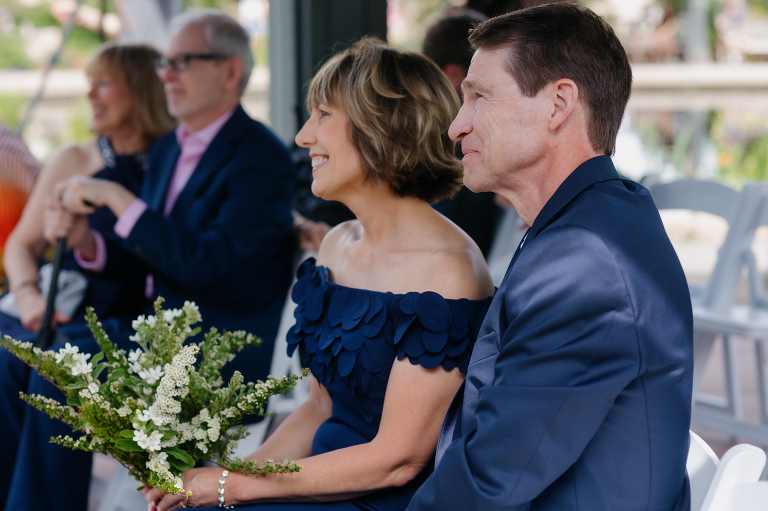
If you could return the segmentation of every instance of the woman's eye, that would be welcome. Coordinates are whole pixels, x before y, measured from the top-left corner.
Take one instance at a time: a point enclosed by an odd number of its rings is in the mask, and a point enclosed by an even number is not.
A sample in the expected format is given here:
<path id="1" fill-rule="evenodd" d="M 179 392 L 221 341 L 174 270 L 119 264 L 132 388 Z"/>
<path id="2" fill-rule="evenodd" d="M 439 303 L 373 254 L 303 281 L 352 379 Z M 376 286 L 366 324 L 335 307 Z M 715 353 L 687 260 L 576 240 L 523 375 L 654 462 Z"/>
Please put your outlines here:
<path id="1" fill-rule="evenodd" d="M 330 114 L 327 112 L 323 110 L 319 110 L 320 116 L 321 117 L 329 116 Z"/>

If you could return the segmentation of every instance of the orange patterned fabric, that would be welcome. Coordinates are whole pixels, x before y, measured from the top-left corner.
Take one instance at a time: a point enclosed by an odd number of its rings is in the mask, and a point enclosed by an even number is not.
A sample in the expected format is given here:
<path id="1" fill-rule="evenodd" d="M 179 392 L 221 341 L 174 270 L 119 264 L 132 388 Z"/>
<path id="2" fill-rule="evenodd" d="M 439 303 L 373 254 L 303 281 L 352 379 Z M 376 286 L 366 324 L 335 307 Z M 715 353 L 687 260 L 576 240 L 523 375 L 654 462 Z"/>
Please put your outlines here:
<path id="1" fill-rule="evenodd" d="M 27 199 L 27 194 L 17 187 L 0 181 L 0 252 L 1 252 L 10 233 L 14 228 L 20 217 Z"/>
<path id="2" fill-rule="evenodd" d="M 28 196 L 41 167 L 40 163 L 30 152 L 19 136 L 4 126 L 0 124 L 0 277 L 3 277 L 2 264 L 2 253 L 7 239 L 20 217 Z"/>

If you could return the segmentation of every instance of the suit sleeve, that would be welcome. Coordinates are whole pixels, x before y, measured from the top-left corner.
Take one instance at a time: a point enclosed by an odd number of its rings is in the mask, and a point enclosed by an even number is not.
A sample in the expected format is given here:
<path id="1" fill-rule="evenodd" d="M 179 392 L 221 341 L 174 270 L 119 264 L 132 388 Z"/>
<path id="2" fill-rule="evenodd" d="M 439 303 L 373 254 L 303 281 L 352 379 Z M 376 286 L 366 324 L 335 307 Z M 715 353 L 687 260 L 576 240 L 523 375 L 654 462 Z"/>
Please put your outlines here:
<path id="1" fill-rule="evenodd" d="M 480 388 L 476 413 L 476 424 L 471 425 L 449 446 L 436 470 L 412 499 L 409 511 L 446 509 L 528 510 L 533 500 L 562 475 L 577 461 L 602 423 L 620 392 L 639 374 L 640 361 L 634 311 L 624 280 L 623 272 L 601 239 L 589 231 L 575 227 L 546 229 L 523 250 L 499 292 L 504 293 L 504 318 L 491 320 L 505 326 L 498 331 L 500 350 L 494 366 L 493 384 Z"/>
<path id="2" fill-rule="evenodd" d="M 251 137 L 251 146 L 244 140 L 234 151 L 233 157 L 213 176 L 211 185 L 203 188 L 202 194 L 182 217 L 172 214 L 167 217 L 160 212 L 147 209 L 139 218 L 123 245 L 130 252 L 146 263 L 152 270 L 191 288 L 212 286 L 236 266 L 245 264 L 257 255 L 262 259 L 268 259 L 281 250 L 292 225 L 291 202 L 293 190 L 294 168 L 287 151 L 275 140 L 255 146 Z"/>

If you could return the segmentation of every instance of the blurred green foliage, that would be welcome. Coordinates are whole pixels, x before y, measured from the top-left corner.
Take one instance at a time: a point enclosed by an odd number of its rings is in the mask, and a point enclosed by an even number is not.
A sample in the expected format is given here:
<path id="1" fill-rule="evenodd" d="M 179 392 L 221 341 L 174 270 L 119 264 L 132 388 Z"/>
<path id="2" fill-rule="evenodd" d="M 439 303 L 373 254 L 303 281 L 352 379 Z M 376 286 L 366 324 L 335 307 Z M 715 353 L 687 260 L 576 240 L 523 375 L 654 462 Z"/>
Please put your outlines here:
<path id="1" fill-rule="evenodd" d="M 719 159 L 721 174 L 724 179 L 730 181 L 742 182 L 746 180 L 768 180 L 768 139 L 765 135 L 766 117 L 765 112 L 744 112 L 740 114 L 724 111 L 717 111 L 712 114 L 710 135 L 719 153 Z"/>
<path id="2" fill-rule="evenodd" d="M 208 7 L 220 9 L 225 12 L 231 15 L 236 14 L 237 10 L 237 0 L 184 0 L 183 4 L 184 8 L 195 7 Z"/>
<path id="3" fill-rule="evenodd" d="M 0 34 L 0 69 L 27 69 L 31 67 L 32 63 L 27 54 L 22 40 L 16 31 L 6 34 Z"/>
<path id="4" fill-rule="evenodd" d="M 19 126 L 26 107 L 27 101 L 24 97 L 16 95 L 4 95 L 0 97 L 0 124 L 3 124 L 7 126 L 12 130 L 16 131 Z"/>
<path id="5" fill-rule="evenodd" d="M 747 0 L 747 2 L 751 8 L 751 10 L 754 15 L 763 17 L 768 16 L 768 0 Z"/>
<path id="6" fill-rule="evenodd" d="M 72 104 L 65 131 L 62 135 L 62 140 L 73 142 L 81 142 L 93 138 L 93 132 L 89 129 L 92 111 L 88 102 L 84 97 Z"/>

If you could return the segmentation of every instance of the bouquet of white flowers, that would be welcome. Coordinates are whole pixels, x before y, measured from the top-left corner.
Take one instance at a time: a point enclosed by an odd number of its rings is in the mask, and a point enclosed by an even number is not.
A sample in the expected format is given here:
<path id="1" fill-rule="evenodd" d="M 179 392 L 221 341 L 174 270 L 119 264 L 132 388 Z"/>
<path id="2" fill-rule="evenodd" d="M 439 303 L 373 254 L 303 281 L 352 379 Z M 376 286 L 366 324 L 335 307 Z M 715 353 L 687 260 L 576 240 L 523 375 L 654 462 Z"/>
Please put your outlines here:
<path id="1" fill-rule="evenodd" d="M 198 343 L 184 343 L 189 338 L 201 330 L 191 326 L 202 320 L 196 304 L 187 302 L 182 309 L 162 310 L 162 298 L 157 298 L 154 316 L 141 316 L 132 323 L 136 333 L 130 337 L 138 346 L 127 354 L 108 339 L 92 309 L 88 310 L 86 318 L 101 351 L 92 357 L 67 344 L 57 351 L 43 351 L 29 343 L 19 342 L 7 336 L 0 338 L 0 345 L 26 363 L 64 392 L 67 405 L 43 396 L 20 394 L 23 400 L 54 418 L 61 420 L 83 435 L 78 438 L 54 437 L 50 441 L 71 448 L 108 454 L 128 468 L 131 474 L 144 484 L 175 493 L 183 492 L 182 472 L 202 460 L 210 460 L 230 470 L 259 474 L 299 471 L 300 467 L 288 460 L 275 464 L 269 461 L 265 465 L 230 457 L 233 446 L 248 433 L 239 423 L 244 415 L 256 412 L 263 414 L 268 397 L 291 390 L 302 374 L 278 379 L 269 376 L 267 382 L 243 383 L 243 376 L 236 371 L 225 387 L 220 371 L 244 346 L 258 345 L 261 341 L 246 332 L 219 332 L 214 328 Z"/>

